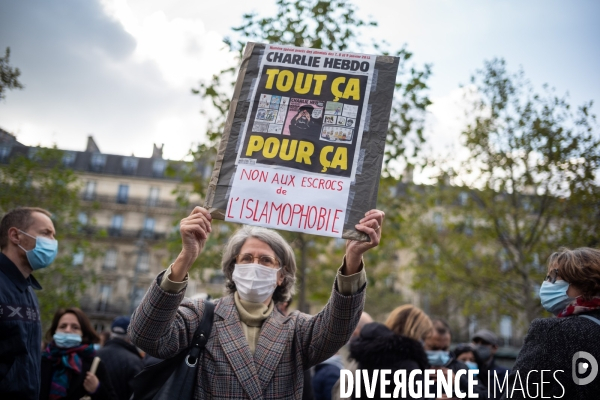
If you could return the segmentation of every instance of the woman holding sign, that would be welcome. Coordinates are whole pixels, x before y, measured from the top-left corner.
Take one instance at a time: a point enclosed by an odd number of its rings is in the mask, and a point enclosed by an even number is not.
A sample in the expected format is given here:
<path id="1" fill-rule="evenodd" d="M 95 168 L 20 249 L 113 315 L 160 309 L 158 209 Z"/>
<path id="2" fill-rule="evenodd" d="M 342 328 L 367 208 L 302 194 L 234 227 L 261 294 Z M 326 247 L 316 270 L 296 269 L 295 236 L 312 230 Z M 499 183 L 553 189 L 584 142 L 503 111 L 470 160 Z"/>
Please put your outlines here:
<path id="1" fill-rule="evenodd" d="M 321 312 L 314 316 L 295 311 L 286 317 L 277 311 L 273 304 L 289 300 L 294 291 L 296 267 L 293 249 L 276 231 L 245 225 L 230 238 L 224 250 L 221 266 L 225 275 L 228 295 L 218 300 L 214 312 L 213 326 L 198 369 L 195 398 L 228 399 L 302 399 L 304 370 L 329 358 L 348 341 L 357 324 L 364 306 L 366 278 L 361 255 L 379 244 L 384 213 L 377 210 L 370 210 L 355 228 L 369 236 L 371 242 L 347 241 L 345 257 L 335 279 L 330 300 Z M 181 252 L 173 264 L 156 279 L 132 317 L 129 332 L 132 342 L 151 355 L 160 358 L 169 358 L 188 347 L 203 315 L 205 300 L 184 299 L 188 271 L 205 246 L 211 229 L 212 218 L 206 209 L 197 206 L 189 216 L 180 222 L 180 231 L 183 245 Z"/>

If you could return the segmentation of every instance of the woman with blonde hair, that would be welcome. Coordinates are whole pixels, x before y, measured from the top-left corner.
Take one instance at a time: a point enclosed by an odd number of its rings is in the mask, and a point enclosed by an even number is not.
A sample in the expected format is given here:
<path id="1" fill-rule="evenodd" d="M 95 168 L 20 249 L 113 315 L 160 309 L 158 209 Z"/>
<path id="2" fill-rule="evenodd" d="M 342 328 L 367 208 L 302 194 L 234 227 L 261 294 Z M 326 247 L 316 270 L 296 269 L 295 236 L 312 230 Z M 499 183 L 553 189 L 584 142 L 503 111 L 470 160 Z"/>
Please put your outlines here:
<path id="1" fill-rule="evenodd" d="M 391 369 L 390 377 L 398 370 L 405 370 L 408 377 L 411 371 L 417 369 L 422 371 L 429 367 L 428 360 L 422 342 L 432 330 L 433 326 L 429 317 L 420 309 L 411 305 L 402 305 L 392 311 L 384 324 L 374 322 L 364 326 L 358 338 L 352 341 L 350 345 L 350 356 L 358 362 L 358 369 L 369 371 L 369 376 L 373 377 L 373 370 Z M 374 398 L 380 398 L 381 392 L 377 383 Z M 361 380 L 361 393 L 365 394 L 364 380 Z M 418 375 L 416 380 L 422 379 L 422 375 Z"/>
<path id="2" fill-rule="evenodd" d="M 404 336 L 419 341 L 424 340 L 427 335 L 432 331 L 433 327 L 432 321 L 430 319 L 421 309 L 411 305 L 402 305 L 393 310 L 388 317 L 385 323 L 386 326 L 397 335 Z"/>

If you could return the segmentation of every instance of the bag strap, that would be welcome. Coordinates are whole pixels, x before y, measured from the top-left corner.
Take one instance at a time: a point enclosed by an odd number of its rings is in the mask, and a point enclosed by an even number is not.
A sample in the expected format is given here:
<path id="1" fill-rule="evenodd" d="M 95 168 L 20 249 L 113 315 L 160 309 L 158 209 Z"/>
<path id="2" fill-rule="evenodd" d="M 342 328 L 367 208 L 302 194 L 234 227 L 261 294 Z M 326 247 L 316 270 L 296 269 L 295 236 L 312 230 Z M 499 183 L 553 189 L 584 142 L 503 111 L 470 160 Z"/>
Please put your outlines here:
<path id="1" fill-rule="evenodd" d="M 205 301 L 204 306 L 204 311 L 203 316 L 192 340 L 191 350 L 185 359 L 186 364 L 191 367 L 195 367 L 197 365 L 198 359 L 207 342 L 211 332 L 213 323 L 215 303 L 209 301 Z"/>
<path id="2" fill-rule="evenodd" d="M 586 318 L 594 322 L 599 325 L 600 325 L 600 320 L 596 318 L 589 315 L 580 315 L 580 317 Z"/>

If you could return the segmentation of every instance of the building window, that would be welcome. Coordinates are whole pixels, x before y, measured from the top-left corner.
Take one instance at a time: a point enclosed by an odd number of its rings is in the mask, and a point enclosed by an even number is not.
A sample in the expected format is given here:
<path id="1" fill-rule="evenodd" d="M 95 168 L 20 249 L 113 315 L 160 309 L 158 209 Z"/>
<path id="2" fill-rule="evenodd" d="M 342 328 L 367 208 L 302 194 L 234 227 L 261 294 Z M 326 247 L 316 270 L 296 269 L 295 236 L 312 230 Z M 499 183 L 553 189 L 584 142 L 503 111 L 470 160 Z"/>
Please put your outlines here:
<path id="1" fill-rule="evenodd" d="M 159 192 L 159 188 L 154 186 L 150 188 L 147 204 L 148 202 L 148 206 L 155 206 L 158 204 Z"/>
<path id="2" fill-rule="evenodd" d="M 509 316 L 502 316 L 501 320 L 500 321 L 500 332 L 501 338 L 502 336 L 505 341 L 505 345 L 509 343 L 512 337 L 512 318 Z"/>
<path id="3" fill-rule="evenodd" d="M 134 309 L 138 307 L 142 300 L 146 292 L 146 288 L 142 287 L 136 287 L 135 289 L 134 287 L 133 300 L 133 305 Z"/>
<path id="4" fill-rule="evenodd" d="M 157 159 L 153 161 L 153 175 L 156 177 L 163 177 L 166 167 L 166 161 L 161 159 Z"/>
<path id="5" fill-rule="evenodd" d="M 36 160 L 36 159 L 39 149 L 38 147 L 30 147 L 28 150 L 28 158 L 31 160 Z"/>
<path id="6" fill-rule="evenodd" d="M 106 253 L 105 252 L 105 257 L 104 261 L 103 268 L 108 269 L 115 269 L 117 265 L 117 257 L 118 253 L 117 253 L 116 249 L 108 249 Z"/>
<path id="7" fill-rule="evenodd" d="M 154 232 L 155 222 L 154 218 L 149 217 L 145 217 L 142 233 L 142 236 L 147 238 L 151 238 L 153 236 Z"/>
<path id="8" fill-rule="evenodd" d="M 436 227 L 436 229 L 439 233 L 443 228 L 443 217 L 441 213 L 439 212 L 435 212 L 433 216 L 433 220 Z"/>
<path id="9" fill-rule="evenodd" d="M 102 284 L 100 287 L 99 294 L 99 299 L 97 309 L 97 311 L 106 312 L 109 304 L 112 292 L 112 288 L 111 285 L 106 284 Z"/>
<path id="10" fill-rule="evenodd" d="M 471 216 L 467 216 L 465 219 L 464 233 L 468 236 L 472 236 L 473 234 L 473 217 Z"/>
<path id="11" fill-rule="evenodd" d="M 117 203 L 123 204 L 127 204 L 128 200 L 128 194 L 129 186 L 125 184 L 120 184 L 118 189 L 117 198 Z"/>
<path id="12" fill-rule="evenodd" d="M 500 269 L 503 273 L 504 272 L 510 269 L 511 264 L 509 258 L 508 252 L 504 249 L 502 249 L 499 254 L 500 264 Z"/>
<path id="13" fill-rule="evenodd" d="M 117 214 L 113 216 L 110 229 L 109 230 L 109 235 L 112 236 L 120 236 L 123 223 L 123 216 L 119 214 Z"/>
<path id="14" fill-rule="evenodd" d="M 208 164 L 204 166 L 203 177 L 205 178 L 209 178 L 212 176 L 212 172 L 213 168 L 210 164 Z"/>
<path id="15" fill-rule="evenodd" d="M 143 251 L 139 253 L 137 262 L 136 266 L 136 270 L 139 272 L 145 272 L 149 271 L 150 263 L 150 256 L 149 252 L 145 251 Z"/>
<path id="16" fill-rule="evenodd" d="M 79 250 L 79 251 L 73 254 L 72 263 L 73 266 L 79 266 L 83 265 L 84 259 L 84 252 L 81 250 Z"/>
<path id="17" fill-rule="evenodd" d="M 92 154 L 91 161 L 90 165 L 93 172 L 102 172 L 105 166 L 106 162 L 106 155 L 104 154 L 94 153 L 96 154 Z"/>
<path id="18" fill-rule="evenodd" d="M 88 215 L 84 212 L 79 212 L 78 217 L 78 221 L 81 226 L 86 226 L 88 223 Z"/>
<path id="19" fill-rule="evenodd" d="M 96 181 L 87 181 L 85 187 L 83 196 L 84 200 L 93 200 L 95 199 L 96 185 Z"/>
<path id="20" fill-rule="evenodd" d="M 432 256 L 433 260 L 435 263 L 439 263 L 440 261 L 440 256 L 441 254 L 440 247 L 436 244 L 435 243 L 431 245 Z"/>
<path id="21" fill-rule="evenodd" d="M 122 160 L 122 170 L 123 174 L 132 175 L 136 173 L 138 165 L 138 159 L 134 157 L 124 157 Z"/>
<path id="22" fill-rule="evenodd" d="M 62 158 L 62 162 L 65 167 L 72 167 L 75 161 L 76 155 L 76 153 L 72 151 L 64 151 L 63 154 Z"/>
<path id="23" fill-rule="evenodd" d="M 209 283 L 214 284 L 224 284 L 225 282 L 225 276 L 222 270 L 215 270 L 213 274 L 211 276 L 209 280 Z"/>
<path id="24" fill-rule="evenodd" d="M 9 155 L 11 151 L 11 146 L 0 146 L 0 161 L 3 161 L 8 158 Z"/>

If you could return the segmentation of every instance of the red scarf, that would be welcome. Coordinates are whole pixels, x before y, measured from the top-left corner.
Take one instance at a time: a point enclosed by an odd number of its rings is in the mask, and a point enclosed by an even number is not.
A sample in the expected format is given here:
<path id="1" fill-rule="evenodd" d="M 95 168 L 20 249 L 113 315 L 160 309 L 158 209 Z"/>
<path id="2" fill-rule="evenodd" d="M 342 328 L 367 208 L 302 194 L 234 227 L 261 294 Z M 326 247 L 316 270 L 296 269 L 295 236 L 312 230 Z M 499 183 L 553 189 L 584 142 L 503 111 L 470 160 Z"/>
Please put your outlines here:
<path id="1" fill-rule="evenodd" d="M 596 296 L 589 300 L 585 300 L 582 296 L 579 296 L 558 315 L 558 317 L 565 317 L 569 316 L 588 312 L 594 310 L 600 309 L 600 296 Z"/>

